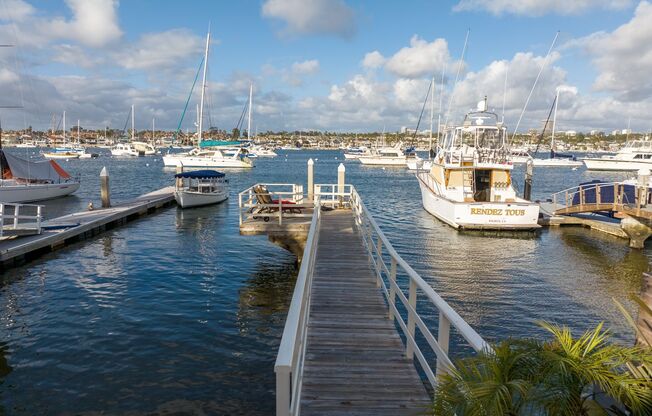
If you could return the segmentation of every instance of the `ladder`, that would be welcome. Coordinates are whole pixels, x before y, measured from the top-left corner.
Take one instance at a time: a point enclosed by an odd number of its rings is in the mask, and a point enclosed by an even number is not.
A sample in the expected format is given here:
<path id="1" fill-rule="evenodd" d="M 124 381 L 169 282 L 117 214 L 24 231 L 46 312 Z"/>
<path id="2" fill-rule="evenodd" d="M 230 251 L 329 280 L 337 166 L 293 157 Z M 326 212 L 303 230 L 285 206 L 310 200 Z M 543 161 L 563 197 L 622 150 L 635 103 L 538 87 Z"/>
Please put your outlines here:
<path id="1" fill-rule="evenodd" d="M 462 172 L 463 184 L 462 182 L 463 197 L 465 202 L 469 202 L 474 200 L 474 169 L 464 169 Z"/>

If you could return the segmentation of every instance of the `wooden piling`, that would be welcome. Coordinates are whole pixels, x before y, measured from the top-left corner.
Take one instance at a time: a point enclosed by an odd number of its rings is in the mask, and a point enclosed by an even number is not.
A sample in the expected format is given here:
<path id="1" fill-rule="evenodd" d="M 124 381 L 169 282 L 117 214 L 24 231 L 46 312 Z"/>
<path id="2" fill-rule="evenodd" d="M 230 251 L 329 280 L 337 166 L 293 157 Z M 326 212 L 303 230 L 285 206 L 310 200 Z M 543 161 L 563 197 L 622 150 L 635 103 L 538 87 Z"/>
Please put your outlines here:
<path id="1" fill-rule="evenodd" d="M 345 167 L 343 163 L 340 163 L 338 167 L 338 189 L 337 191 L 339 195 L 339 204 L 340 208 L 343 208 L 343 199 L 345 179 Z"/>
<path id="2" fill-rule="evenodd" d="M 101 186 L 101 199 L 103 208 L 108 208 L 111 206 L 110 201 L 109 173 L 106 167 L 103 168 L 100 174 Z"/>
<path id="3" fill-rule="evenodd" d="M 314 162 L 312 158 L 310 158 L 307 163 L 307 184 L 308 188 L 307 192 L 308 198 L 308 202 L 313 202 L 314 198 Z"/>

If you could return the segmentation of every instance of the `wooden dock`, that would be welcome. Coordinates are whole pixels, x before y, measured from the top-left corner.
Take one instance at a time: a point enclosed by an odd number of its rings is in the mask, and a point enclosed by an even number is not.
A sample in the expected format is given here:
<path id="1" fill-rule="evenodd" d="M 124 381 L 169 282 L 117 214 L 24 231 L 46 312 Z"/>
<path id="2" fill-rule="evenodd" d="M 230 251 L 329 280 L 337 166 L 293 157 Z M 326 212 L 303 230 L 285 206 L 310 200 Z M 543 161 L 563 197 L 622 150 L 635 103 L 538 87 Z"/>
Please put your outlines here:
<path id="1" fill-rule="evenodd" d="M 404 346 L 393 323 L 388 317 L 387 306 L 376 283 L 376 274 L 371 268 L 368 256 L 350 210 L 336 210 L 322 214 L 312 288 L 312 294 L 301 398 L 301 415 L 415 415 L 425 413 L 431 401 L 412 361 L 406 358 Z"/>
<path id="2" fill-rule="evenodd" d="M 0 241 L 0 271 L 24 263 L 43 254 L 95 235 L 147 214 L 152 213 L 158 209 L 171 204 L 174 200 L 174 187 L 167 187 L 138 197 L 132 200 L 107 208 L 79 212 L 48 220 L 41 223 L 42 233 L 37 235 L 32 235 Z"/>

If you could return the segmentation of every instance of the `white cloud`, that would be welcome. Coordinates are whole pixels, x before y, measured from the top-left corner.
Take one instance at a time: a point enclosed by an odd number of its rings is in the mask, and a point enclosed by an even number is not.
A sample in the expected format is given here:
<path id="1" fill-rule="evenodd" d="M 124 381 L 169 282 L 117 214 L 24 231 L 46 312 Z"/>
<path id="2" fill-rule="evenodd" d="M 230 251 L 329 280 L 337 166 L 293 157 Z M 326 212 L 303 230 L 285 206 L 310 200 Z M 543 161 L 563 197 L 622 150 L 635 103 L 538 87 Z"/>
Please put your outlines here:
<path id="1" fill-rule="evenodd" d="M 286 25 L 284 32 L 291 34 L 329 34 L 349 38 L 356 32 L 355 15 L 353 10 L 341 0 L 266 0 L 262 7 L 263 16 L 284 21 Z"/>
<path id="2" fill-rule="evenodd" d="M 115 54 L 116 63 L 128 69 L 163 69 L 172 67 L 176 67 L 180 64 L 187 58 L 192 56 L 196 57 L 198 61 L 204 46 L 203 39 L 186 29 L 174 29 L 163 32 L 151 33 L 143 35 L 135 44 Z"/>
<path id="3" fill-rule="evenodd" d="M 313 60 L 308 60 L 301 62 L 296 62 L 292 64 L 292 72 L 299 75 L 313 74 L 319 71 L 320 64 L 318 60 L 312 59 Z"/>
<path id="4" fill-rule="evenodd" d="M 415 34 L 410 41 L 410 46 L 402 48 L 395 54 L 386 61 L 385 67 L 388 71 L 397 76 L 407 78 L 416 78 L 430 75 L 441 72 L 442 66 L 450 60 L 447 41 L 441 38 L 428 42 Z"/>
<path id="5" fill-rule="evenodd" d="M 599 71 L 599 74 L 593 85 L 596 90 L 612 93 L 621 100 L 630 101 L 635 101 L 649 98 L 652 93 L 652 78 L 649 73 L 652 66 L 652 4 L 643 0 L 638 6 L 632 19 L 628 22 L 610 33 L 599 32 L 570 43 L 575 46 L 579 46 L 589 53 Z"/>
<path id="6" fill-rule="evenodd" d="M 1 3 L 3 7 L 0 14 L 0 20 L 12 21 L 21 22 L 27 18 L 34 14 L 35 10 L 33 6 L 26 2 L 22 0 L 6 0 Z"/>
<path id="7" fill-rule="evenodd" d="M 116 10 L 118 5 L 117 0 L 67 0 L 68 5 L 72 11 L 74 16 L 71 21 L 67 21 L 61 18 L 57 18 L 50 23 L 48 28 L 52 35 L 65 39 L 72 39 L 85 45 L 95 47 L 100 47 L 118 39 L 123 35 L 118 23 Z"/>
<path id="8" fill-rule="evenodd" d="M 578 14 L 593 9 L 606 9 L 613 10 L 624 9 L 632 4 L 632 0 L 460 0 L 458 4 L 453 7 L 453 11 L 487 11 L 495 15 L 511 14 L 533 16 L 539 16 L 551 13 L 565 15 Z"/>
<path id="9" fill-rule="evenodd" d="M 386 60 L 382 54 L 378 51 L 373 51 L 366 54 L 362 62 L 363 67 L 370 69 L 374 69 L 383 66 Z"/>

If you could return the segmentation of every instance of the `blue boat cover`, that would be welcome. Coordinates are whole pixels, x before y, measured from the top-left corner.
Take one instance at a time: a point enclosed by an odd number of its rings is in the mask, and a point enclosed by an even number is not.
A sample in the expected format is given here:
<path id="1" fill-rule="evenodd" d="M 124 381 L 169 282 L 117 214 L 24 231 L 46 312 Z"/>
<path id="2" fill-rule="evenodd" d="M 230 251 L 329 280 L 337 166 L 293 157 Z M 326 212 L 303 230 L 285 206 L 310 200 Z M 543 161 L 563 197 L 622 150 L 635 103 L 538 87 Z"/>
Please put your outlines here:
<path id="1" fill-rule="evenodd" d="M 197 179 L 202 178 L 221 178 L 225 176 L 225 174 L 221 172 L 213 170 L 195 170 L 197 171 L 192 171 L 175 174 L 175 178 L 193 178 Z"/>

